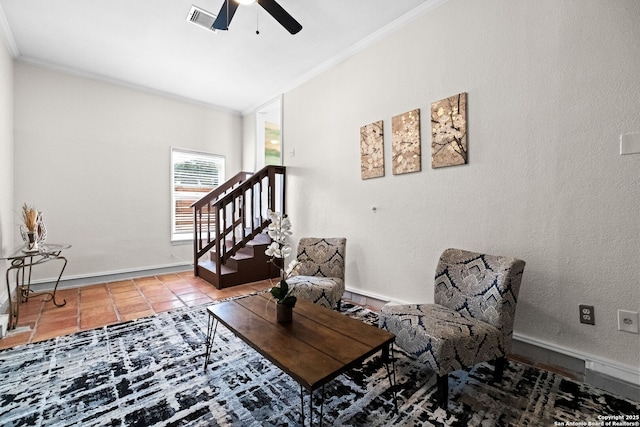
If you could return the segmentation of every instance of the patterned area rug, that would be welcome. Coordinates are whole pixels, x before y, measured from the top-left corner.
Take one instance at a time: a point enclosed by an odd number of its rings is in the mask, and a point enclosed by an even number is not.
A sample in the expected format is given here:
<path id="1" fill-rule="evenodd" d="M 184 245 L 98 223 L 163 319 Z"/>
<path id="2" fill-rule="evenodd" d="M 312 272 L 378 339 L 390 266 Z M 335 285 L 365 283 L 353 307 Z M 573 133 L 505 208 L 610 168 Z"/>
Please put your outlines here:
<path id="1" fill-rule="evenodd" d="M 300 425 L 300 386 L 223 327 L 219 326 L 210 363 L 206 373 L 203 369 L 207 315 L 205 309 L 201 307 L 159 314 L 151 317 L 0 351 L 0 425 L 93 426 L 279 426 Z M 396 347 L 395 351 L 399 414 L 393 414 L 393 400 L 384 366 L 378 356 L 371 357 L 360 368 L 339 377 L 325 387 L 324 425 L 345 426 L 526 426 L 553 426 L 555 422 L 597 422 L 601 416 L 640 414 L 640 403 L 627 400 L 541 370 L 510 361 L 502 384 L 491 384 L 492 367 L 481 364 L 470 372 L 457 372 L 450 376 L 450 402 L 448 412 L 434 404 L 435 380 L 433 373 L 423 370 Z M 345 304 L 345 313 L 375 325 L 378 317 L 372 311 Z M 305 412 L 308 418 L 308 399 L 305 395 Z M 316 408 L 320 396 L 315 392 Z"/>

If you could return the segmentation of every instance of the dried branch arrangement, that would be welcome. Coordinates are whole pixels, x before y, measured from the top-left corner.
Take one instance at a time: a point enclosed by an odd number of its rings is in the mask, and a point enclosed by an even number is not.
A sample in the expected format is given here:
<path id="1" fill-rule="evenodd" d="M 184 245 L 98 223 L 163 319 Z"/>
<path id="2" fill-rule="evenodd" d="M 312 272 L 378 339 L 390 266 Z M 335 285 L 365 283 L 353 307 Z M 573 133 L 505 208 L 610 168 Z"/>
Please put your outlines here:
<path id="1" fill-rule="evenodd" d="M 23 219 L 25 226 L 29 232 L 35 232 L 36 229 L 37 213 L 36 209 L 32 206 L 29 206 L 25 203 L 22 208 L 23 212 Z"/>

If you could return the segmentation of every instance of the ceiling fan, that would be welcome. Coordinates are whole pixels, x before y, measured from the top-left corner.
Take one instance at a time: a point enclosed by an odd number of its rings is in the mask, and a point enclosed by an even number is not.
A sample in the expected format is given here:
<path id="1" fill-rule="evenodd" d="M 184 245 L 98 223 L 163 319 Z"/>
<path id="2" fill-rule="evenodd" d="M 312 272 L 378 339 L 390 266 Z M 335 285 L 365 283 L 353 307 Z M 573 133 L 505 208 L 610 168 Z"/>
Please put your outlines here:
<path id="1" fill-rule="evenodd" d="M 292 34 L 298 33 L 302 28 L 301 24 L 299 23 L 274 0 L 225 0 L 213 25 L 213 29 L 220 30 L 228 30 L 229 25 L 240 3 L 241 4 L 249 4 L 256 2 L 264 9 L 288 31 Z"/>

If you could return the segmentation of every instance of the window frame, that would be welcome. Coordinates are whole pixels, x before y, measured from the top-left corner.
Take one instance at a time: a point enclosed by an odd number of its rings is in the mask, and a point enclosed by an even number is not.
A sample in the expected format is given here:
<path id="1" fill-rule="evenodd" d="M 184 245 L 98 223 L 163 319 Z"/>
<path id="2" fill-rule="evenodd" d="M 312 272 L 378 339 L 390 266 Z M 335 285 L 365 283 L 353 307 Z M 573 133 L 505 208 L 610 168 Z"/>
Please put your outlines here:
<path id="1" fill-rule="evenodd" d="M 225 156 L 208 152 L 190 149 L 175 147 L 171 147 L 170 154 L 170 185 L 171 221 L 170 226 L 171 242 L 181 242 L 192 241 L 194 237 L 193 232 L 193 214 L 192 209 L 190 218 L 191 222 L 189 231 L 180 230 L 177 222 L 180 217 L 177 206 L 177 201 L 182 200 L 186 200 L 190 205 L 226 181 L 226 160 Z M 197 194 L 197 198 L 193 199 L 186 197 L 176 197 L 180 192 L 176 190 L 176 164 L 184 163 L 197 160 L 202 160 L 211 161 L 215 166 L 217 170 L 217 176 L 212 178 L 217 180 L 213 187 L 203 186 L 199 187 L 196 185 L 191 188 L 202 188 L 202 191 L 193 191 Z M 185 184 L 186 187 L 192 184 Z"/>

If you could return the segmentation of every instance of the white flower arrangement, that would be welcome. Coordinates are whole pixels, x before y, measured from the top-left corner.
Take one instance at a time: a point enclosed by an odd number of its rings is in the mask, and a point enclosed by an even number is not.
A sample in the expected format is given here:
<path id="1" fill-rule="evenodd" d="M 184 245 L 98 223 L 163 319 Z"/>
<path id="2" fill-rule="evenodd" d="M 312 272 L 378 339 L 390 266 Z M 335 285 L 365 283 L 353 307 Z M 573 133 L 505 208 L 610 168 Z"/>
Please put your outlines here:
<path id="1" fill-rule="evenodd" d="M 271 288 L 270 292 L 277 301 L 278 304 L 282 304 L 294 307 L 297 300 L 295 296 L 291 295 L 292 288 L 290 288 L 286 280 L 296 271 L 300 264 L 297 259 L 292 260 L 286 269 L 282 268 L 280 263 L 276 263 L 275 259 L 283 259 L 290 255 L 292 251 L 291 245 L 289 241 L 289 236 L 291 236 L 291 222 L 286 214 L 267 210 L 271 221 L 268 228 L 268 234 L 272 242 L 266 250 L 265 254 L 270 257 L 270 262 L 275 265 L 280 269 L 281 274 L 279 285 Z"/>

